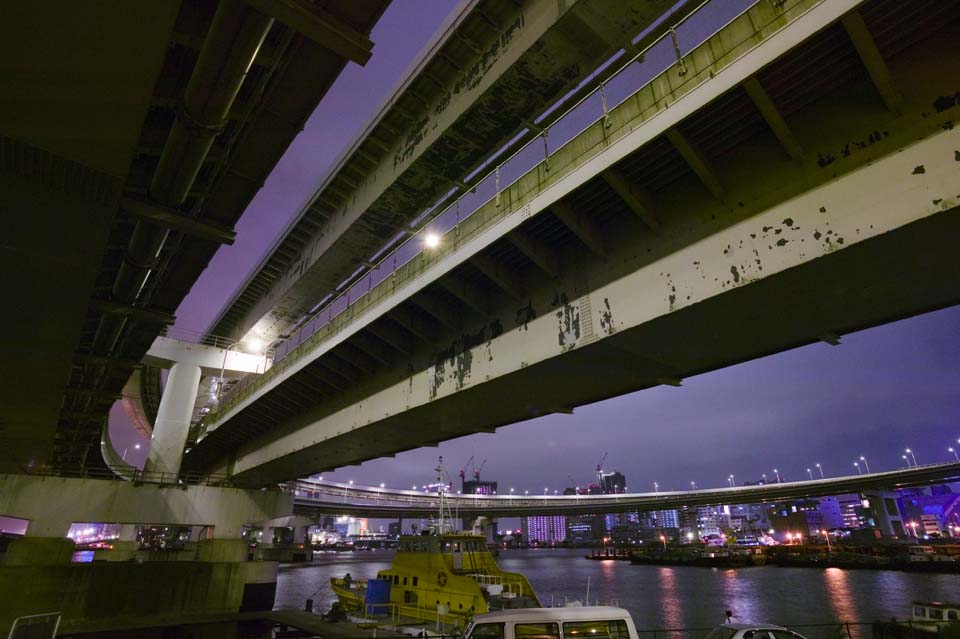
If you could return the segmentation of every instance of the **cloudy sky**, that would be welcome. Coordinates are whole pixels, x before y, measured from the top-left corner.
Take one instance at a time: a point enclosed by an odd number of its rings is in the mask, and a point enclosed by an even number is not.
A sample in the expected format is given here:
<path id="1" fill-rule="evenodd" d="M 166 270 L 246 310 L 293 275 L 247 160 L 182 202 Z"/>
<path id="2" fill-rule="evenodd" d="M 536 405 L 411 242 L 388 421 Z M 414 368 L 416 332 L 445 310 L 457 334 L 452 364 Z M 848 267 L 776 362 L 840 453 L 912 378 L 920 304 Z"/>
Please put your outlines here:
<path id="1" fill-rule="evenodd" d="M 630 490 L 651 490 L 654 480 L 664 489 L 683 489 L 695 480 L 700 487 L 723 485 L 731 472 L 739 481 L 756 480 L 778 468 L 785 479 L 802 479 L 818 461 L 829 475 L 856 473 L 853 461 L 863 454 L 873 470 L 896 468 L 905 447 L 911 446 L 921 464 L 946 460 L 960 433 L 960 309 L 953 308 L 847 336 L 839 347 L 818 344 L 685 380 L 681 388 L 659 387 L 578 409 L 573 415 L 553 415 L 428 448 L 326 474 L 324 478 L 406 488 L 430 480 L 437 455 L 442 454 L 453 477 L 470 456 L 487 461 L 482 478 L 500 480 L 501 490 L 540 492 L 591 481 L 597 461 L 608 452 L 605 468 L 625 472 Z M 240 220 L 236 245 L 222 248 L 178 311 L 178 327 L 204 331 L 269 247 L 286 228 L 339 155 L 388 96 L 407 67 L 454 6 L 454 0 L 400 0 L 393 3 L 372 34 L 375 53 L 366 67 L 348 66 Z M 115 409 L 111 427 L 119 451 L 136 440 L 125 420 Z M 147 450 L 129 450 L 127 460 L 142 462 Z"/>

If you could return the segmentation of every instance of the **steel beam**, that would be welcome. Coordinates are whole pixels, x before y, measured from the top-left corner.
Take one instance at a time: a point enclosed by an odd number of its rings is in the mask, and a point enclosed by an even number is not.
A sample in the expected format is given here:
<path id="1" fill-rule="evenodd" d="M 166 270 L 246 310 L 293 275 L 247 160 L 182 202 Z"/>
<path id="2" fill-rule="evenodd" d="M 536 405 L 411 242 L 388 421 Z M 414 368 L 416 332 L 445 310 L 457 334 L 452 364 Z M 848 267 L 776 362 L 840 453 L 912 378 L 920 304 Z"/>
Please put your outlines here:
<path id="1" fill-rule="evenodd" d="M 388 317 L 419 339 L 429 344 L 435 343 L 439 335 L 439 327 L 434 320 L 426 318 L 405 306 L 401 305 L 393 309 L 388 313 Z"/>
<path id="2" fill-rule="evenodd" d="M 601 176 L 637 217 L 653 232 L 659 233 L 660 224 L 654 212 L 654 206 L 652 197 L 639 187 L 629 182 L 618 170 L 612 168 L 603 172 Z"/>
<path id="3" fill-rule="evenodd" d="M 369 332 L 398 352 L 405 356 L 409 356 L 414 352 L 415 344 L 413 339 L 409 337 L 405 331 L 392 322 L 388 321 L 378 321 L 370 324 L 366 327 Z"/>
<path id="4" fill-rule="evenodd" d="M 550 206 L 550 211 L 595 254 L 600 257 L 605 257 L 606 251 L 601 231 L 586 214 L 582 213 L 563 201 L 558 201 Z"/>
<path id="5" fill-rule="evenodd" d="M 485 317 L 490 313 L 490 305 L 487 293 L 474 283 L 467 281 L 463 276 L 456 272 L 451 272 L 438 281 L 441 286 L 453 295 L 465 305 Z"/>
<path id="6" fill-rule="evenodd" d="M 109 300 L 101 299 L 91 299 L 89 308 L 102 313 L 116 314 L 128 317 L 137 321 L 154 323 L 159 324 L 173 324 L 176 320 L 174 315 L 166 312 L 152 309 L 133 306 Z"/>
<path id="7" fill-rule="evenodd" d="M 316 5 L 300 0 L 246 0 L 248 4 L 264 14 L 272 17 L 321 46 L 346 59 L 362 66 L 366 64 L 372 54 L 373 42 L 368 38 L 334 17 Z"/>
<path id="8" fill-rule="evenodd" d="M 427 291 L 423 291 L 410 299 L 410 302 L 416 305 L 439 322 L 448 328 L 456 332 L 460 330 L 462 324 L 460 311 L 452 305 L 438 296 Z"/>
<path id="9" fill-rule="evenodd" d="M 521 229 L 516 229 L 507 234 L 507 239 L 541 270 L 554 278 L 559 277 L 560 273 L 560 259 L 554 250 L 550 248 L 543 242 Z"/>
<path id="10" fill-rule="evenodd" d="M 756 76 L 752 76 L 743 83 L 744 88 L 768 125 L 780 142 L 787 154 L 796 161 L 802 159 L 803 149 L 762 86 Z"/>
<path id="11" fill-rule="evenodd" d="M 234 230 L 219 224 L 188 217 L 178 210 L 160 205 L 141 198 L 129 196 L 120 199 L 120 208 L 132 216 L 143 219 L 156 225 L 176 231 L 183 234 L 224 244 L 231 245 L 235 242 L 236 234 Z"/>
<path id="12" fill-rule="evenodd" d="M 681 155 L 690 167 L 715 198 L 722 201 L 725 191 L 709 160 L 675 127 L 666 130 L 665 135 Z"/>
<path id="13" fill-rule="evenodd" d="M 382 343 L 375 338 L 361 332 L 359 332 L 350 338 L 348 343 L 356 347 L 383 366 L 390 367 L 394 366 L 394 357 L 393 352 Z"/>
<path id="14" fill-rule="evenodd" d="M 890 112 L 899 113 L 902 102 L 902 97 L 895 84 L 888 68 L 867 27 L 860 12 L 856 10 L 848 14 L 842 19 L 842 23 L 872 81 Z"/>
<path id="15" fill-rule="evenodd" d="M 470 261 L 483 275 L 516 301 L 524 301 L 528 295 L 520 280 L 519 274 L 515 271 L 484 254 L 477 254 L 472 257 Z"/>

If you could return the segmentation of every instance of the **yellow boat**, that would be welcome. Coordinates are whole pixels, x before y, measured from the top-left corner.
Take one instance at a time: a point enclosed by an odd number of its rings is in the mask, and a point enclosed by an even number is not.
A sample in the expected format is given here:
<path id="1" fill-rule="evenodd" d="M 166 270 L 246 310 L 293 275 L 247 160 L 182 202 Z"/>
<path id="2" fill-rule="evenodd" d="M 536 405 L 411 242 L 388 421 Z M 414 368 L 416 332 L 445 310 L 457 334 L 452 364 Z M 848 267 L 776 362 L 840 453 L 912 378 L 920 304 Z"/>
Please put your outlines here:
<path id="1" fill-rule="evenodd" d="M 529 581 L 521 574 L 501 570 L 486 545 L 485 536 L 465 533 L 446 533 L 434 535 L 401 536 L 390 568 L 378 572 L 377 583 L 331 577 L 331 586 L 346 611 L 366 617 L 388 617 L 398 625 L 437 621 L 462 627 L 476 614 L 502 609 L 540 607 L 540 603 Z"/>

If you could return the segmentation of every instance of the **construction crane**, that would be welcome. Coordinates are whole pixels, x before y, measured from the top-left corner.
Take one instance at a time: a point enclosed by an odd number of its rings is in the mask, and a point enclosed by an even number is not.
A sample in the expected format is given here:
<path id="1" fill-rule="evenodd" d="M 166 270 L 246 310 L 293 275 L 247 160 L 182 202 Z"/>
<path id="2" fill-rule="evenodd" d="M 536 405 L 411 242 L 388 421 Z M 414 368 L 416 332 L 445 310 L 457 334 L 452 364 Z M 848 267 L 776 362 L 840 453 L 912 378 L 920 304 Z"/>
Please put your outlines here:
<path id="1" fill-rule="evenodd" d="M 473 454 L 464 465 L 459 472 L 459 477 L 462 485 L 465 480 L 465 476 L 467 468 L 471 465 L 474 459 Z"/>
<path id="2" fill-rule="evenodd" d="M 474 475 L 474 480 L 480 482 L 480 474 L 485 465 L 488 460 L 484 459 L 479 466 L 475 468 Z"/>
<path id="3" fill-rule="evenodd" d="M 602 457 L 596 466 L 596 470 L 597 480 L 598 485 L 602 485 L 602 476 L 603 464 L 606 460 L 608 456 L 608 452 L 604 452 Z"/>

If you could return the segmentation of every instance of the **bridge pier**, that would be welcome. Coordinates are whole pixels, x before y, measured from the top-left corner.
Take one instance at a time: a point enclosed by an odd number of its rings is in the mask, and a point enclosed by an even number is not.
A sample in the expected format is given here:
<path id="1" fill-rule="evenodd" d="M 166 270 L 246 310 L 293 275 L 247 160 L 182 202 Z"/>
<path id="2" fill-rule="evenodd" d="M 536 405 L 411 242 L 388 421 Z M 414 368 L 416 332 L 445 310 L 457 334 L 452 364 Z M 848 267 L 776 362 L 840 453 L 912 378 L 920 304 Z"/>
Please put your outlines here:
<path id="1" fill-rule="evenodd" d="M 198 392 L 201 375 L 200 366 L 191 363 L 179 362 L 172 365 L 161 399 L 148 456 L 144 469 L 145 474 L 160 473 L 175 475 L 179 474 L 191 419 Z"/>

